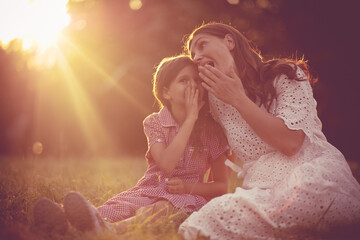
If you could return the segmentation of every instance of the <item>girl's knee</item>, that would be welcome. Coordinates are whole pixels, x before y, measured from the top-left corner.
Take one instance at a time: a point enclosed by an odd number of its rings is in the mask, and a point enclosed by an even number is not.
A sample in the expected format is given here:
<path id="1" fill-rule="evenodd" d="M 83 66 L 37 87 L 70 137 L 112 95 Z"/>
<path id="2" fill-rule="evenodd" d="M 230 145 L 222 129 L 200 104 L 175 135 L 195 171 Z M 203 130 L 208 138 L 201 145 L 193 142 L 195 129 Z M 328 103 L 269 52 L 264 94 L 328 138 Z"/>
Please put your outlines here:
<path id="1" fill-rule="evenodd" d="M 169 210 L 171 208 L 172 204 L 169 202 L 164 200 L 160 200 L 162 201 L 159 201 L 153 204 L 154 205 L 153 208 L 154 213 L 157 212 L 164 210 Z"/>
<path id="2" fill-rule="evenodd" d="M 148 215 L 152 214 L 153 210 L 153 203 L 152 205 L 144 206 L 140 208 L 137 210 L 136 211 L 136 215 L 146 214 L 150 214 Z"/>
<path id="3" fill-rule="evenodd" d="M 161 213 L 161 214 L 170 212 L 174 209 L 173 205 L 169 202 L 165 200 L 160 200 L 150 205 L 139 208 L 136 212 L 136 215 L 145 215 L 149 216 L 154 214 L 158 214 Z"/>

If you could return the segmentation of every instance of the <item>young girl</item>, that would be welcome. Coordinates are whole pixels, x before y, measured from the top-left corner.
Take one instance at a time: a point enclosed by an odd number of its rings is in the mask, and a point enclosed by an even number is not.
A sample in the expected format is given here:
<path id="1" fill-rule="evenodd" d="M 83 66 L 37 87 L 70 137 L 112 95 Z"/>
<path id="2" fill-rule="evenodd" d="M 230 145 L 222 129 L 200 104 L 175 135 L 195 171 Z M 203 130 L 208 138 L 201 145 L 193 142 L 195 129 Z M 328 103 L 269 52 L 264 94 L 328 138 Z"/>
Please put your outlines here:
<path id="1" fill-rule="evenodd" d="M 319 231 L 351 226 L 360 222 L 360 185 L 354 178 L 346 161 L 341 153 L 327 141 L 321 130 L 321 123 L 317 115 L 316 108 L 306 64 L 300 61 L 275 59 L 265 63 L 259 54 L 249 45 L 249 41 L 238 31 L 229 25 L 211 22 L 200 27 L 191 34 L 187 43 L 187 48 L 193 60 L 198 64 L 203 87 L 209 92 L 209 102 L 212 115 L 222 126 L 232 149 L 243 163 L 242 175 L 243 179 L 243 186 L 236 189 L 235 193 L 227 194 L 212 200 L 199 211 L 191 215 L 180 227 L 180 231 L 187 240 L 199 235 L 207 236 L 211 239 L 274 239 L 283 230 L 303 230 Z"/>
<path id="2" fill-rule="evenodd" d="M 136 217 L 140 221 L 153 214 L 157 216 L 163 215 L 169 212 L 180 211 L 189 214 L 200 209 L 210 198 L 221 195 L 227 192 L 227 174 L 224 162 L 228 148 L 226 139 L 221 130 L 206 112 L 203 99 L 204 91 L 200 84 L 196 66 L 188 56 L 179 56 L 171 58 L 166 58 L 160 63 L 154 76 L 153 92 L 161 107 L 160 112 L 151 114 L 144 121 L 144 129 L 148 142 L 148 150 L 146 154 L 148 168 L 144 175 L 134 187 L 117 195 L 96 210 L 83 196 L 75 192 L 69 193 L 64 200 L 65 216 L 73 226 L 82 231 L 92 230 L 99 231 L 101 227 L 105 225 L 103 219 L 111 223 L 118 222 L 115 228 L 121 230 Z M 35 221 L 38 214 L 38 225 L 44 222 L 49 225 L 49 218 L 42 220 L 41 206 L 45 205 L 47 209 L 53 208 L 55 215 L 61 215 L 58 208 L 48 200 L 42 200 L 35 208 Z M 204 175 L 211 166 L 213 182 L 204 182 Z"/>

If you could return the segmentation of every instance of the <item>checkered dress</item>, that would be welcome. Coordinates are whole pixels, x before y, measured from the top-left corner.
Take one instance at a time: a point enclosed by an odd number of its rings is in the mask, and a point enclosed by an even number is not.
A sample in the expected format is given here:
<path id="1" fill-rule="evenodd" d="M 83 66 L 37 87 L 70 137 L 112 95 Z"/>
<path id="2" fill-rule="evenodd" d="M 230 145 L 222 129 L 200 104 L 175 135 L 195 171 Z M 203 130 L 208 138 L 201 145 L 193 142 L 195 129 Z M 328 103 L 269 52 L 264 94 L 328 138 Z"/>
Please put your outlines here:
<path id="1" fill-rule="evenodd" d="M 188 144 L 179 162 L 173 171 L 169 174 L 164 173 L 156 164 L 151 154 L 150 149 L 153 144 L 159 142 L 165 143 L 168 147 L 178 132 L 180 127 L 175 121 L 168 109 L 165 106 L 160 112 L 149 115 L 144 121 L 144 131 L 147 137 L 148 143 L 148 149 L 146 156 L 148 164 L 148 168 L 144 175 L 134 187 L 117 195 L 109 200 L 103 206 L 99 206 L 98 210 L 103 218 L 105 218 L 110 222 L 117 222 L 135 215 L 136 210 L 144 206 L 150 205 L 160 200 L 168 200 L 173 206 L 182 210 L 188 213 L 199 210 L 207 201 L 203 196 L 191 194 L 172 194 L 167 191 L 167 187 L 165 183 L 166 178 L 178 177 L 185 182 L 203 182 L 204 175 L 209 168 L 211 163 L 213 162 L 228 149 L 227 142 L 225 136 L 205 133 L 205 131 L 200 134 L 203 145 L 202 150 L 196 150 Z"/>

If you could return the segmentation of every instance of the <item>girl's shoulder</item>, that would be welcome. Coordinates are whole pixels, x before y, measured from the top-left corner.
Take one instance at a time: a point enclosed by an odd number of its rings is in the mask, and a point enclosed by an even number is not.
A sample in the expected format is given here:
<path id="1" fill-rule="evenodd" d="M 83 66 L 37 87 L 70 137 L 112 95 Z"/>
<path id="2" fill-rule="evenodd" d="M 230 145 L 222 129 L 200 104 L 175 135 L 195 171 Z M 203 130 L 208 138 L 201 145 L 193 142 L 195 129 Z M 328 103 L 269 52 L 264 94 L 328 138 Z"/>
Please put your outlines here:
<path id="1" fill-rule="evenodd" d="M 157 112 L 153 112 L 155 113 L 152 113 L 146 117 L 143 121 L 143 125 L 144 127 L 153 125 L 159 122 L 159 113 Z"/>
<path id="2" fill-rule="evenodd" d="M 143 124 L 144 126 L 153 124 L 160 125 L 164 127 L 169 127 L 176 126 L 177 124 L 173 118 L 170 111 L 169 111 L 167 107 L 163 107 L 159 112 L 155 112 L 149 115 L 144 119 Z"/>
<path id="3" fill-rule="evenodd" d="M 144 123 L 146 122 L 150 122 L 159 118 L 159 112 L 154 112 L 150 114 L 146 117 L 145 118 L 143 121 Z"/>

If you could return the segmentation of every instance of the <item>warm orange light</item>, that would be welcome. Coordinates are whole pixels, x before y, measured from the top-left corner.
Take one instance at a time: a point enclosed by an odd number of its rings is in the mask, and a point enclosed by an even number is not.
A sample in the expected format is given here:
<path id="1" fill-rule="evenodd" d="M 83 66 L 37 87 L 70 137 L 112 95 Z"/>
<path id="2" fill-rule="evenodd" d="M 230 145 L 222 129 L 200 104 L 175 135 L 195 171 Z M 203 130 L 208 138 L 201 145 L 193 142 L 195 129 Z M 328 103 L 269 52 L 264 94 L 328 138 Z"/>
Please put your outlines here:
<path id="1" fill-rule="evenodd" d="M 32 147 L 32 150 L 34 154 L 38 155 L 42 154 L 43 150 L 43 144 L 40 142 L 35 142 Z"/>
<path id="2" fill-rule="evenodd" d="M 139 10 L 142 6 L 142 1 L 140 0 L 130 0 L 129 5 L 132 10 Z"/>
<path id="3" fill-rule="evenodd" d="M 67 13 L 66 5 L 68 0 L 13 0 L 9 1 L 0 1 L 0 45 L 5 49 L 9 48 L 9 44 L 13 39 L 18 39 L 22 41 L 22 50 L 37 51 L 37 59 L 34 60 L 39 63 L 43 63 L 42 57 L 49 59 L 54 58 L 55 51 L 52 49 L 56 47 L 56 42 L 60 31 L 70 23 L 70 17 Z"/>
<path id="4" fill-rule="evenodd" d="M 229 4 L 235 5 L 239 4 L 239 0 L 227 0 Z"/>

